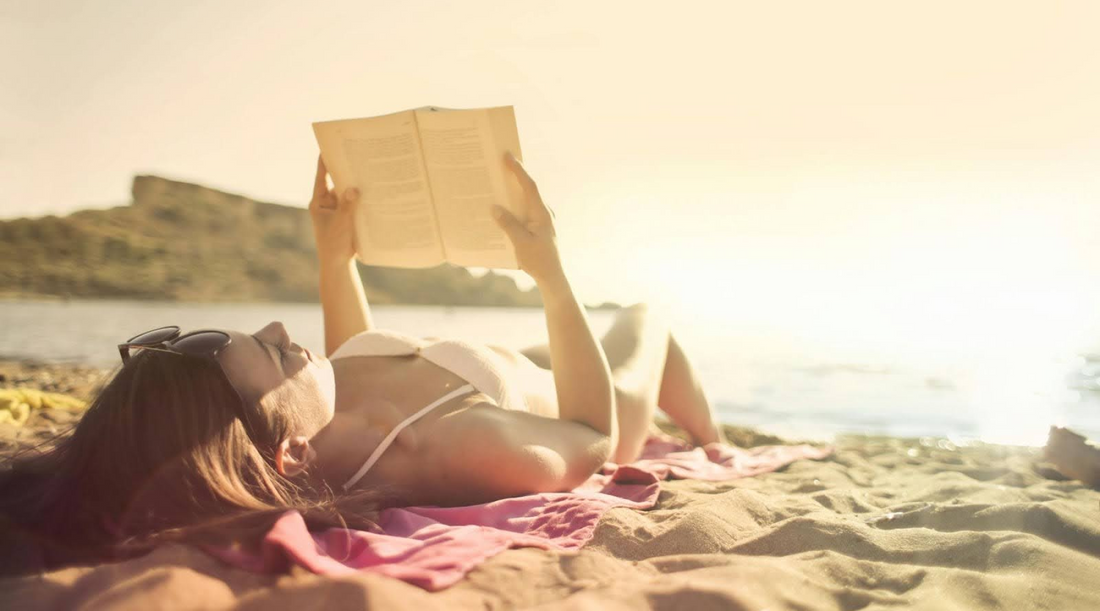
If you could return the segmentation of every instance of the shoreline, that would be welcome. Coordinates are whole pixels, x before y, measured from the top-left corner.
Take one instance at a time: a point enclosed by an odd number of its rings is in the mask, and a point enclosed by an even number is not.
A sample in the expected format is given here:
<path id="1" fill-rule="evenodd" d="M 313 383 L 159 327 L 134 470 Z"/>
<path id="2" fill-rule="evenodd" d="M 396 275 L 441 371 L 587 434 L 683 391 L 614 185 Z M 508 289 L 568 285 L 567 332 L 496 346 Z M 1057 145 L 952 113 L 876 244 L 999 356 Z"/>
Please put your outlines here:
<path id="1" fill-rule="evenodd" d="M 963 448 L 1000 448 L 1030 452 L 1037 452 L 1042 446 L 1033 446 L 991 443 L 975 440 L 959 440 L 949 435 L 911 437 L 890 435 L 871 432 L 839 432 L 830 438 L 778 434 L 759 428 L 721 422 L 730 441 L 741 447 L 752 447 L 762 445 L 792 443 L 828 444 L 840 447 L 867 444 L 899 444 L 918 451 L 942 450 L 953 451 Z M 113 369 L 72 362 L 51 362 L 0 355 L 0 388 L 24 387 L 42 391 L 66 394 L 89 402 L 99 387 L 106 382 Z M 43 423 L 57 424 L 75 422 L 81 414 L 57 410 L 35 410 L 23 428 L 32 429 Z M 687 436 L 664 418 L 662 414 L 658 414 L 657 426 L 667 433 L 688 440 Z"/>
<path id="2" fill-rule="evenodd" d="M 1095 361 L 1041 359 L 1012 380 L 987 382 L 996 370 L 974 363 L 897 362 L 872 352 L 848 354 L 780 333 L 754 336 L 746 328 L 710 330 L 704 319 L 684 321 L 677 333 L 704 379 L 706 391 L 720 421 L 760 430 L 776 436 L 830 442 L 838 435 L 855 432 L 905 437 L 945 437 L 958 444 L 979 440 L 991 443 L 1042 446 L 1050 424 L 1064 425 L 1093 439 L 1100 439 L 1100 390 L 1093 390 Z M 282 320 L 298 343 L 316 351 L 324 344 L 320 307 L 307 304 L 188 304 L 167 302 L 75 301 L 67 302 L 0 302 L 9 331 L 0 339 L 0 359 L 33 359 L 56 363 L 82 363 L 111 368 L 118 364 L 116 343 L 139 332 L 171 323 L 190 328 L 214 327 L 252 330 L 271 320 Z M 375 310 L 377 324 L 413 334 L 444 336 L 516 348 L 547 338 L 543 312 L 539 309 L 379 305 Z M 608 311 L 589 311 L 589 324 L 597 335 L 608 327 L 616 314 Z M 953 388 L 931 388 L 925 383 L 932 374 L 952 382 Z"/>

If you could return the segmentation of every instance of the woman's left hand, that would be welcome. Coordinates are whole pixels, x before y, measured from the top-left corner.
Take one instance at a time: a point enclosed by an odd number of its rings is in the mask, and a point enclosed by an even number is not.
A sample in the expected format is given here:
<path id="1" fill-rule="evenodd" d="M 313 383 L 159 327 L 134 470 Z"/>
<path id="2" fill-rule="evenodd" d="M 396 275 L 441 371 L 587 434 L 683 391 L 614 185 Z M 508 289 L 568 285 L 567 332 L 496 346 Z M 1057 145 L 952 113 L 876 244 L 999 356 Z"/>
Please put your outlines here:
<path id="1" fill-rule="evenodd" d="M 331 264 L 346 264 L 355 256 L 354 212 L 359 200 L 359 190 L 351 186 L 338 196 L 336 190 L 328 188 L 326 179 L 327 171 L 323 161 L 319 155 L 313 195 L 309 207 L 313 226 L 318 257 L 322 265 Z"/>

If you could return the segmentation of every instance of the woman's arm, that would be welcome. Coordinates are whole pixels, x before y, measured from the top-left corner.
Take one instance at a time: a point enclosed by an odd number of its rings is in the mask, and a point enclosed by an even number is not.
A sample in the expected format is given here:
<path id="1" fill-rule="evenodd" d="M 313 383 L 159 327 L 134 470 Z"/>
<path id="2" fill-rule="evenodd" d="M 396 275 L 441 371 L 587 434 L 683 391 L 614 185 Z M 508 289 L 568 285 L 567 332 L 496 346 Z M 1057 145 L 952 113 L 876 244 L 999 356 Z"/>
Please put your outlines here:
<path id="1" fill-rule="evenodd" d="M 326 179 L 327 170 L 319 156 L 312 199 L 309 208 L 313 225 L 320 269 L 319 284 L 324 323 L 326 355 L 330 355 L 349 338 L 374 327 L 363 286 L 354 259 L 355 251 L 353 218 L 359 195 L 357 188 L 349 188 L 339 198 L 334 190 L 328 189 Z"/>
<path id="2" fill-rule="evenodd" d="M 615 448 L 618 438 L 615 396 L 609 366 L 601 345 L 591 331 L 583 308 L 576 298 L 563 272 L 558 278 L 545 278 L 537 283 L 543 299 L 547 325 L 550 353 L 560 418 L 584 424 L 609 438 L 611 449 Z"/>
<path id="3" fill-rule="evenodd" d="M 577 422 L 500 409 L 495 405 L 487 403 L 473 406 L 462 413 L 461 418 L 443 418 L 436 427 L 447 426 L 445 433 L 439 427 L 434 432 L 449 441 L 436 447 L 437 454 L 426 459 L 439 467 L 438 480 L 433 482 L 431 503 L 472 504 L 532 493 L 568 491 L 582 484 L 608 460 L 612 450 L 609 437 L 599 433 L 591 427 Z"/>
<path id="4" fill-rule="evenodd" d="M 325 343 L 325 352 L 328 357 L 348 339 L 357 334 L 374 327 L 363 285 L 355 261 L 352 259 L 344 263 L 334 262 L 327 265 L 322 262 L 320 270 L 320 293 L 324 323 Z"/>
<path id="5" fill-rule="evenodd" d="M 551 418 L 503 409 L 488 403 L 473 406 L 454 416 L 440 418 L 432 432 L 447 443 L 434 444 L 424 464 L 432 464 L 430 494 L 448 504 L 473 504 L 522 494 L 573 489 L 588 479 L 612 454 L 618 439 L 615 395 L 607 360 L 567 279 L 558 254 L 552 215 L 541 199 L 534 182 L 515 159 L 509 156 L 505 163 L 524 189 L 524 223 L 506 210 L 494 206 L 493 215 L 514 246 L 520 267 L 536 281 L 544 301 L 559 417 Z"/>
<path id="6" fill-rule="evenodd" d="M 615 448 L 618 438 L 615 396 L 609 366 L 601 346 L 591 331 L 583 308 L 576 298 L 563 269 L 557 247 L 552 214 L 541 198 L 535 183 L 516 159 L 509 154 L 504 161 L 523 188 L 526 222 L 522 223 L 506 209 L 496 207 L 493 214 L 512 242 L 521 268 L 535 280 L 542 295 L 546 316 L 552 365 L 560 418 L 586 425 L 609 439 L 611 448 Z"/>

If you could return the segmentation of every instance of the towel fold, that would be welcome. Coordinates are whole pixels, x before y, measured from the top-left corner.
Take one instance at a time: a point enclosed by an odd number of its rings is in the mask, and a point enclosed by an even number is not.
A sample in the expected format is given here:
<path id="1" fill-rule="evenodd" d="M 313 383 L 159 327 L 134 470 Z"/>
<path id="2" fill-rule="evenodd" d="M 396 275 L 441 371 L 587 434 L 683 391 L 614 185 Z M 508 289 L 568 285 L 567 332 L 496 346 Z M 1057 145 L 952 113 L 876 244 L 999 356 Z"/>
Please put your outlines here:
<path id="1" fill-rule="evenodd" d="M 480 563 L 508 548 L 524 546 L 558 550 L 577 550 L 591 539 L 597 524 L 607 510 L 616 507 L 647 509 L 655 505 L 660 492 L 659 481 L 670 477 L 714 481 L 737 479 L 778 469 L 798 459 L 825 459 L 833 450 L 805 445 L 759 447 L 745 450 L 716 443 L 694 449 L 673 437 L 650 436 L 638 461 L 629 465 L 607 464 L 583 484 L 570 492 L 534 494 L 463 507 L 413 507 L 382 510 L 377 528 L 367 531 L 333 528 L 314 533 L 309 532 L 300 513 L 286 512 L 265 536 L 258 554 L 237 549 L 207 548 L 208 552 L 231 564 L 258 572 L 285 572 L 293 563 L 319 574 L 337 575 L 365 571 L 391 576 L 434 592 L 452 585 Z"/>

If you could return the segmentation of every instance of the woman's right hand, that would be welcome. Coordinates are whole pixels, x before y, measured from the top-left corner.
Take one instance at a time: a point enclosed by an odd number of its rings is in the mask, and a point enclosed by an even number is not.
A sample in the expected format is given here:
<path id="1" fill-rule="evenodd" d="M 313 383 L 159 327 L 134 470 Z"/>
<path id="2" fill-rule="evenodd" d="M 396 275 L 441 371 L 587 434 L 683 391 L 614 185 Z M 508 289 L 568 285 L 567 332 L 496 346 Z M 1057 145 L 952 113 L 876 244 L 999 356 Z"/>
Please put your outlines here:
<path id="1" fill-rule="evenodd" d="M 354 213 L 359 199 L 359 190 L 353 187 L 347 189 L 339 196 L 335 189 L 329 189 L 327 185 L 327 170 L 322 159 L 319 155 L 312 198 L 309 205 L 318 256 L 322 265 L 347 265 L 355 255 Z"/>
<path id="2" fill-rule="evenodd" d="M 530 177 L 519 161 L 510 152 L 505 155 L 504 164 L 519 182 L 523 193 L 521 200 L 526 221 L 522 223 L 508 210 L 498 205 L 492 205 L 492 213 L 497 223 L 504 231 L 513 245 L 520 268 L 527 273 L 538 283 L 557 279 L 564 275 L 556 242 L 556 234 L 553 222 L 553 214 L 543 201 L 534 180 Z"/>

